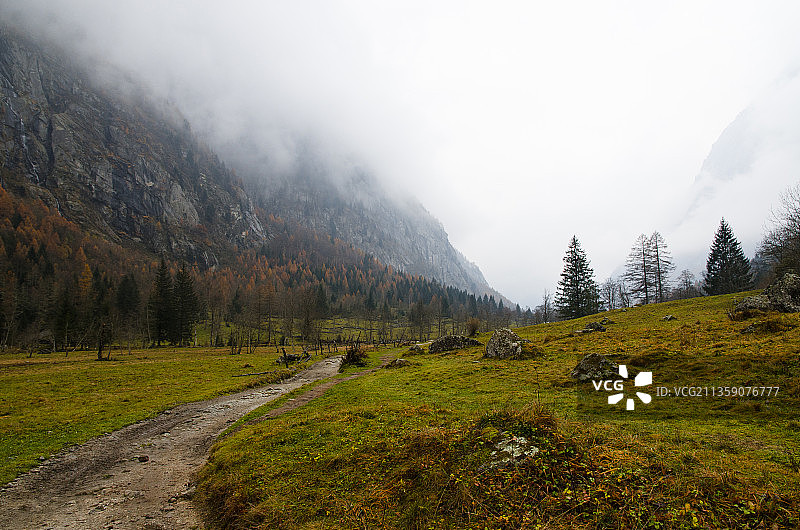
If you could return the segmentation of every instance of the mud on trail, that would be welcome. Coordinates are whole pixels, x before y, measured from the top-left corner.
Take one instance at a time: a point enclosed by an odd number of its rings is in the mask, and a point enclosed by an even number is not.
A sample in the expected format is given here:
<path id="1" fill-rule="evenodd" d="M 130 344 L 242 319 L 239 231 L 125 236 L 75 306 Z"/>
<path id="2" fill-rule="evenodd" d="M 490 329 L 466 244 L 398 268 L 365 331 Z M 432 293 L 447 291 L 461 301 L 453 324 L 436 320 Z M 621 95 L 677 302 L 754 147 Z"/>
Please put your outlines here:
<path id="1" fill-rule="evenodd" d="M 51 528 L 56 529 L 149 529 L 202 528 L 202 521 L 190 503 L 194 475 L 206 462 L 209 449 L 220 434 L 232 423 L 252 410 L 308 383 L 331 377 L 337 373 L 341 359 L 337 357 L 321 361 L 282 382 L 204 401 L 180 405 L 149 420 L 141 421 L 62 452 L 0 489 L 0 528 L 17 529 Z M 301 396 L 297 405 L 311 401 Z"/>

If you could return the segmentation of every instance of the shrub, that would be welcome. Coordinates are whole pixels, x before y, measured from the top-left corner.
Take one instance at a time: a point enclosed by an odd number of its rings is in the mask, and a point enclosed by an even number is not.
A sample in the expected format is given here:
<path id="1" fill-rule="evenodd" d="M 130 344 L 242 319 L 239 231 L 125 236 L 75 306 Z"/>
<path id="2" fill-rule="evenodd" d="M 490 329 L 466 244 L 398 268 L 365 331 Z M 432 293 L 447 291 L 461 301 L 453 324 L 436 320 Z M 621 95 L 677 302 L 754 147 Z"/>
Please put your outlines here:
<path id="1" fill-rule="evenodd" d="M 470 338 L 476 336 L 479 331 L 481 322 L 478 318 L 470 317 L 466 323 L 467 330 L 467 334 Z"/>
<path id="2" fill-rule="evenodd" d="M 347 348 L 340 367 L 340 371 L 349 366 L 359 366 L 361 367 L 366 366 L 368 356 L 365 349 L 362 345 L 354 344 L 350 344 Z"/>

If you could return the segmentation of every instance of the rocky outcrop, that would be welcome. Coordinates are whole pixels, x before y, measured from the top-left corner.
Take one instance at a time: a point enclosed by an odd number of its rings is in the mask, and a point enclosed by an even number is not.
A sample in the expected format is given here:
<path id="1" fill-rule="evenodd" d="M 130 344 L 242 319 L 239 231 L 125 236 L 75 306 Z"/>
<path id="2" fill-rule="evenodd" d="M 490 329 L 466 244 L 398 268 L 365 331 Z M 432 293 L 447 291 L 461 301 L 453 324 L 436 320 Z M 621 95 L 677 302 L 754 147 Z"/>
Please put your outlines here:
<path id="1" fill-rule="evenodd" d="M 113 241 L 134 240 L 154 252 L 211 266 L 216 263 L 219 250 L 251 245 L 267 237 L 250 201 L 234 175 L 192 133 L 187 124 L 173 109 L 156 109 L 134 90 L 125 95 L 92 85 L 90 73 L 57 52 L 34 45 L 9 30 L 0 28 L 0 159 L 2 186 L 15 194 L 37 197 L 86 229 L 101 234 Z"/>
<path id="2" fill-rule="evenodd" d="M 800 312 L 800 276 L 791 273 L 787 273 L 767 287 L 762 294 L 749 297 L 744 299 L 736 305 L 735 310 L 739 312 L 755 311 L 775 311 L 789 313 Z"/>
<path id="3" fill-rule="evenodd" d="M 434 340 L 429 347 L 429 353 L 439 353 L 462 349 L 475 346 L 482 346 L 482 343 L 474 339 L 467 337 L 456 335 L 449 335 Z"/>
<path id="4" fill-rule="evenodd" d="M 485 351 L 485 357 L 502 359 L 509 358 L 516 358 L 522 356 L 523 352 L 523 344 L 529 341 L 520 337 L 508 328 L 500 328 L 495 331 L 486 346 Z"/>
<path id="5" fill-rule="evenodd" d="M 570 376 L 580 382 L 596 380 L 602 380 L 619 379 L 618 366 L 603 355 L 595 353 L 590 353 L 584 357 L 570 372 Z"/>

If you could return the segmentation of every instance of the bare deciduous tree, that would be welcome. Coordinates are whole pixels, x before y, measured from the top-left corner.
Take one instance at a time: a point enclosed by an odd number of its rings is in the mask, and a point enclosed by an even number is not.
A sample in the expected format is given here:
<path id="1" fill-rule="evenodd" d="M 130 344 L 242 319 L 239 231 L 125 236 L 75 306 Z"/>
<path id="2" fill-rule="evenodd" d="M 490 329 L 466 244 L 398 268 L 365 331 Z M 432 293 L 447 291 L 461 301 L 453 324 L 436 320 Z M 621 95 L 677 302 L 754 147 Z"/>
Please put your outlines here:
<path id="1" fill-rule="evenodd" d="M 800 270 L 800 183 L 790 188 L 781 195 L 781 206 L 772 212 L 772 222 L 773 226 L 767 233 L 760 244 L 759 255 L 764 257 L 779 274 L 783 272 Z"/>

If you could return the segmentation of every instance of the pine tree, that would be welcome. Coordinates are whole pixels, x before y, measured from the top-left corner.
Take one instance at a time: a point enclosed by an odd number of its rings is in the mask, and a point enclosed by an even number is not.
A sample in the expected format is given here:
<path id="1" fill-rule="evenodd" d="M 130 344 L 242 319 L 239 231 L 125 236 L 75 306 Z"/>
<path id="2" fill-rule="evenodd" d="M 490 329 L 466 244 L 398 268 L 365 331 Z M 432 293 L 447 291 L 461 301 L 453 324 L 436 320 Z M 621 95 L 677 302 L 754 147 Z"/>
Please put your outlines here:
<path id="1" fill-rule="evenodd" d="M 195 324 L 197 320 L 199 307 L 198 298 L 194 288 L 194 280 L 183 264 L 180 270 L 176 272 L 173 289 L 173 306 L 174 310 L 173 325 L 173 342 L 179 345 L 187 344 L 190 342 Z"/>
<path id="2" fill-rule="evenodd" d="M 162 342 L 171 338 L 173 327 L 173 297 L 172 293 L 173 287 L 172 277 L 163 259 L 162 259 L 155 278 L 149 301 L 150 328 L 152 333 L 152 339 L 156 344 L 160 346 Z"/>
<path id="3" fill-rule="evenodd" d="M 734 235 L 731 229 L 723 217 L 716 233 L 707 262 L 707 267 L 704 276 L 703 289 L 710 295 L 725 294 L 737 292 L 749 289 L 752 285 L 752 277 L 749 262 L 745 256 L 740 244 Z"/>
<path id="4" fill-rule="evenodd" d="M 555 299 L 556 308 L 562 317 L 567 319 L 576 318 L 598 312 L 600 308 L 599 291 L 587 258 L 579 243 L 576 236 L 573 236 L 563 260 L 565 264 L 558 287 Z"/>
<path id="5" fill-rule="evenodd" d="M 137 324 L 136 320 L 138 315 L 141 301 L 139 289 L 133 274 L 130 273 L 123 276 L 117 288 L 116 301 L 116 305 L 118 313 L 121 319 L 123 328 L 127 331 L 128 349 L 130 354 L 132 347 L 132 334 Z"/>
<path id="6" fill-rule="evenodd" d="M 120 315 L 123 320 L 131 319 L 138 311 L 140 303 L 140 296 L 139 289 L 133 274 L 127 274 L 122 277 L 117 288 L 116 305 Z"/>

